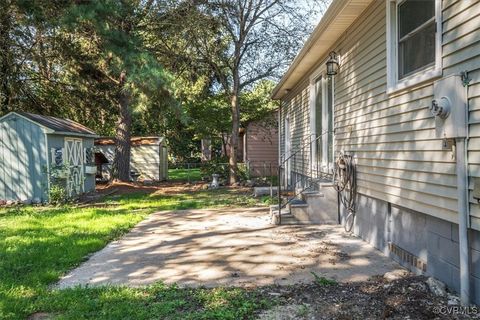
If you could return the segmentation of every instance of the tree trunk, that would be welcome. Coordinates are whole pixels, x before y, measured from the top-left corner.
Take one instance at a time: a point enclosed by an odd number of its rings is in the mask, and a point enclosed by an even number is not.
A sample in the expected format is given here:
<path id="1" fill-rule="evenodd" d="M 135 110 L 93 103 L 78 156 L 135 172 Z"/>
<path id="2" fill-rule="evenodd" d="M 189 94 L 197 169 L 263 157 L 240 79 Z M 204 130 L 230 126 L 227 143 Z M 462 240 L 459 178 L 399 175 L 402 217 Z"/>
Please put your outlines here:
<path id="1" fill-rule="evenodd" d="M 238 98 L 239 94 L 237 89 L 234 89 L 231 98 L 232 127 L 232 130 L 230 142 L 230 156 L 229 160 L 230 170 L 230 176 L 229 180 L 230 184 L 238 183 L 238 172 L 237 157 L 238 153 L 239 131 L 239 103 Z"/>
<path id="2" fill-rule="evenodd" d="M 118 100 L 119 112 L 119 118 L 116 132 L 115 143 L 116 141 L 114 163 L 113 178 L 118 181 L 126 182 L 130 181 L 130 165 L 131 147 L 130 143 L 131 137 L 131 131 L 132 117 L 129 105 L 129 96 L 124 87 L 120 92 Z"/>
<path id="3" fill-rule="evenodd" d="M 9 2 L 5 2 L 0 5 L 0 101 L 0 115 L 6 114 L 11 109 L 10 106 L 11 95 L 10 80 L 13 75 L 12 74 L 11 48 L 10 33 L 11 23 L 10 4 Z"/>
<path id="4" fill-rule="evenodd" d="M 201 161 L 203 162 L 210 161 L 212 157 L 212 148 L 211 139 L 210 139 L 205 138 L 201 139 Z"/>
<path id="5" fill-rule="evenodd" d="M 221 156 L 223 157 L 227 157 L 228 153 L 227 151 L 228 139 L 228 134 L 222 132 L 221 135 L 222 145 Z"/>

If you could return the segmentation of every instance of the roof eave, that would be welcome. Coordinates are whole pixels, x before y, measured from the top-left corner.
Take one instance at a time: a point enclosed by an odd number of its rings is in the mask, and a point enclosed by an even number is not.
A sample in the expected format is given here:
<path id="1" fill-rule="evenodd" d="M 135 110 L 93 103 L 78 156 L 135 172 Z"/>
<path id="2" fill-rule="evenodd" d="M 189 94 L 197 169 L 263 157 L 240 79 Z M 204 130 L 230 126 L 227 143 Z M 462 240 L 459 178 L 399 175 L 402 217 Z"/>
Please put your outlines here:
<path id="1" fill-rule="evenodd" d="M 373 0 L 333 0 L 333 1 L 312 33 L 298 54 L 295 58 L 286 72 L 272 92 L 271 97 L 274 100 L 281 100 L 287 94 L 289 90 L 293 89 L 293 86 L 286 86 L 286 84 L 293 76 L 297 77 L 295 84 L 299 82 L 303 76 L 298 74 L 297 70 L 299 66 L 304 66 L 306 70 L 313 68 L 335 43 L 336 40 L 331 40 L 333 34 L 335 39 L 340 37 Z M 312 48 L 320 43 L 325 43 L 329 46 L 322 51 L 315 50 L 313 53 Z M 309 61 L 305 64 L 305 58 L 309 55 L 314 54 L 316 58 L 315 62 Z M 343 24 L 339 24 L 340 28 L 337 26 L 331 30 L 328 29 L 338 20 L 342 20 Z M 345 18 L 349 20 L 348 26 L 344 24 Z M 326 36 L 327 30 L 331 33 L 324 39 L 321 37 Z"/>
<path id="2" fill-rule="evenodd" d="M 48 132 L 49 134 L 56 135 L 72 136 L 79 137 L 91 138 L 94 139 L 99 137 L 99 135 L 95 134 L 81 133 L 62 131 L 51 131 L 53 132 Z"/>
<path id="3" fill-rule="evenodd" d="M 11 111 L 5 115 L 1 117 L 0 116 L 0 121 L 1 121 L 8 117 L 12 115 L 15 115 L 29 122 L 37 125 L 42 128 L 42 130 L 46 133 L 50 134 L 56 132 L 50 128 L 46 127 L 46 126 L 39 123 L 14 111 Z"/>

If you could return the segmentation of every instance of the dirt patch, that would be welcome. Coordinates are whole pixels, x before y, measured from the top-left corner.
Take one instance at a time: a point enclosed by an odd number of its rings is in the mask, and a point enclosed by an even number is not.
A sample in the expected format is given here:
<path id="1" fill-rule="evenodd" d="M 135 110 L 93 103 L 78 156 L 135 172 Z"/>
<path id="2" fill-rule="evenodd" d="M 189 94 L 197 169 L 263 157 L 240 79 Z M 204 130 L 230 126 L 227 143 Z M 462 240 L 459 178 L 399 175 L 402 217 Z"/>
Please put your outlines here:
<path id="1" fill-rule="evenodd" d="M 82 195 L 76 202 L 79 207 L 116 205 L 114 204 L 103 204 L 105 197 L 132 194 L 132 193 L 150 195 L 168 195 L 191 194 L 208 189 L 208 184 L 201 182 L 194 183 L 176 182 L 161 182 L 145 185 L 141 183 L 133 182 L 128 183 L 122 182 L 112 182 L 114 183 L 100 184 L 96 184 L 96 191 Z M 225 186 L 220 189 L 234 192 L 240 195 L 249 195 L 253 194 L 252 188 L 246 187 L 235 187 Z"/>
<path id="2" fill-rule="evenodd" d="M 454 311 L 454 305 L 449 305 L 447 297 L 437 297 L 430 292 L 425 282 L 425 277 L 410 276 L 390 282 L 382 277 L 374 277 L 368 281 L 356 283 L 340 283 L 332 285 L 304 284 L 286 287 L 274 286 L 259 289 L 265 297 L 273 298 L 279 304 L 270 310 L 264 312 L 258 317 L 262 320 L 272 319 L 279 320 L 302 319 L 336 319 L 340 320 L 355 319 L 459 319 L 480 319 L 480 314 L 462 314 Z"/>
<path id="3" fill-rule="evenodd" d="M 113 183 L 97 185 L 96 192 L 100 195 L 104 195 L 109 193 L 113 190 L 115 190 L 115 194 L 146 193 L 144 194 L 168 194 L 191 193 L 197 192 L 201 190 L 206 190 L 207 183 L 199 182 L 195 183 L 175 182 L 160 182 L 158 183 L 145 185 L 140 183 L 135 183 L 113 182 Z M 251 193 L 253 189 L 245 187 L 230 187 L 228 186 L 221 189 L 230 190 L 241 193 Z"/>

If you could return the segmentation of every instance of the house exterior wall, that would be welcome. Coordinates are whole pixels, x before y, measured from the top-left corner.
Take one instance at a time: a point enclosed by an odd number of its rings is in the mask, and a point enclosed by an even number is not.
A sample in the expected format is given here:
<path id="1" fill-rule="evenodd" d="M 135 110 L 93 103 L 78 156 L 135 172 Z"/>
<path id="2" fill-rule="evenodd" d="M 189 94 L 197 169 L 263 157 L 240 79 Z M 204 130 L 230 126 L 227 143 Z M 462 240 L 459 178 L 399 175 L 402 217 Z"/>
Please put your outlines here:
<path id="1" fill-rule="evenodd" d="M 14 114 L 3 119 L 0 123 L 0 200 L 8 200 L 32 202 L 47 201 L 47 177 L 46 168 L 47 164 L 46 157 L 45 135 L 41 127 Z"/>
<path id="2" fill-rule="evenodd" d="M 265 176 L 276 175 L 278 164 L 278 131 L 275 125 L 271 123 L 271 119 L 264 121 L 257 121 L 249 123 L 246 129 L 244 141 L 246 142 L 244 146 L 244 161 L 249 163 L 251 169 L 250 171 L 253 176 Z"/>
<path id="3" fill-rule="evenodd" d="M 441 140 L 436 138 L 435 121 L 428 108 L 433 98 L 433 80 L 397 93 L 387 94 L 386 23 L 386 6 L 384 1 L 374 1 L 338 40 L 331 50 L 341 54 L 341 69 L 335 77 L 334 94 L 334 115 L 336 151 L 344 151 L 356 156 L 358 190 L 359 194 L 354 232 L 412 269 L 421 272 L 404 261 L 387 246 L 392 243 L 427 263 L 426 273 L 441 279 L 454 289 L 458 289 L 459 282 L 456 167 L 451 151 L 442 150 Z M 469 114 L 469 133 L 468 154 L 470 182 L 470 190 L 474 187 L 472 178 L 480 175 L 480 1 L 443 0 L 442 5 L 443 37 L 442 53 L 443 77 L 467 70 L 471 81 L 468 90 Z M 280 124 L 281 154 L 285 153 L 285 117 L 290 119 L 293 151 L 308 138 L 310 125 L 309 106 L 309 73 L 282 101 L 282 118 Z M 480 236 L 480 207 L 470 194 L 471 232 L 471 279 L 475 302 L 480 304 L 480 254 L 478 243 Z M 322 64 L 326 57 L 318 57 Z"/>
<path id="4" fill-rule="evenodd" d="M 279 145 L 280 149 L 280 154 L 283 155 L 281 161 L 285 160 L 285 127 L 287 120 L 289 124 L 291 135 L 291 150 L 297 150 L 303 146 L 309 139 L 311 135 L 310 120 L 310 107 L 309 103 L 310 91 L 308 77 L 300 83 L 282 102 L 281 117 L 279 125 L 280 131 L 280 141 Z M 310 151 L 307 149 L 303 157 L 304 165 L 299 161 L 292 165 L 292 171 L 302 174 L 308 174 L 305 168 L 310 167 L 306 165 L 310 160 Z"/>

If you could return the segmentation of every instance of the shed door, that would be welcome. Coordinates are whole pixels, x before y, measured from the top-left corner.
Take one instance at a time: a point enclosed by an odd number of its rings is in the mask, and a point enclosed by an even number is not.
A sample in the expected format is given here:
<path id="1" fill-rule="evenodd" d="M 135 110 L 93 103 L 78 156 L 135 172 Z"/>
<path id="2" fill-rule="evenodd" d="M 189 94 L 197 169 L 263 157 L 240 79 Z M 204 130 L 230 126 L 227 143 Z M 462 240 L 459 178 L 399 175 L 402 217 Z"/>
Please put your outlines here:
<path id="1" fill-rule="evenodd" d="M 78 195 L 84 190 L 84 165 L 83 144 L 82 139 L 72 138 L 65 138 L 65 149 L 64 162 L 69 172 L 67 179 L 67 190 L 69 197 L 73 196 Z"/>

